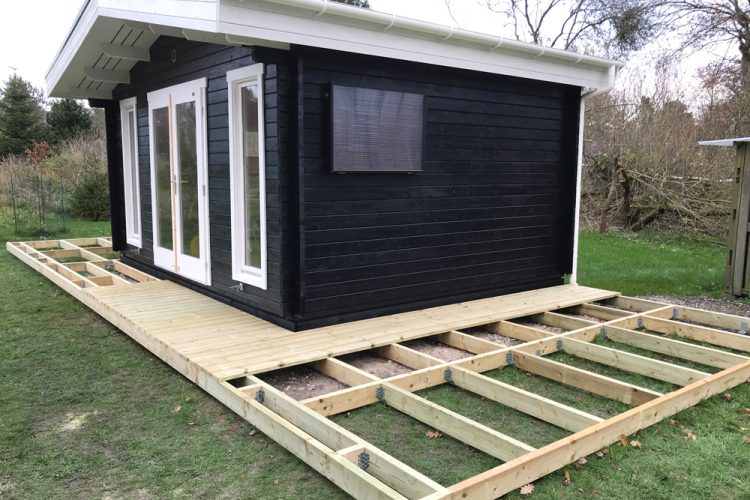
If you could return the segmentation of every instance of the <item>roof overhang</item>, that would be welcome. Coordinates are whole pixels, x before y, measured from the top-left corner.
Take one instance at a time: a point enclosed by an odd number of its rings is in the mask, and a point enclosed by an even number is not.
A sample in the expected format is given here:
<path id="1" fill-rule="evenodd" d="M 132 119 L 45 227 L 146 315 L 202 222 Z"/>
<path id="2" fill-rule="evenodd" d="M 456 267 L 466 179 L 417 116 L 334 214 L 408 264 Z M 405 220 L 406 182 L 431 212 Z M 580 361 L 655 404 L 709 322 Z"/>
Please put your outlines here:
<path id="1" fill-rule="evenodd" d="M 138 61 L 147 61 L 149 49 L 159 36 L 164 35 L 228 45 L 256 45 L 287 49 L 291 44 L 324 48 L 579 86 L 590 90 L 605 91 L 612 87 L 619 62 L 540 46 L 354 7 L 326 0 L 87 0 L 66 40 L 45 77 L 50 96 L 63 97 L 109 99 L 116 84 L 129 82 L 129 71 Z"/>
<path id="2" fill-rule="evenodd" d="M 750 137 L 742 137 L 738 138 L 731 138 L 727 139 L 715 140 L 699 141 L 698 145 L 710 146 L 714 146 L 727 147 L 734 146 L 740 143 L 745 143 L 750 142 Z"/>

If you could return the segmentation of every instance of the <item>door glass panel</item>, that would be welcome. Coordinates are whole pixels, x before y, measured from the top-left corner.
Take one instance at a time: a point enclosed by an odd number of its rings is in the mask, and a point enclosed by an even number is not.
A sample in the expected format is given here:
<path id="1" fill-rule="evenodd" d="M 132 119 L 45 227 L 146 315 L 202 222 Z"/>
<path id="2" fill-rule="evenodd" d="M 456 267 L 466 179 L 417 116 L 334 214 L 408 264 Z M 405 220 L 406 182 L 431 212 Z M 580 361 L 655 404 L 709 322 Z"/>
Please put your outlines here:
<path id="1" fill-rule="evenodd" d="M 138 165 L 136 148 L 137 132 L 135 116 L 134 111 L 128 111 L 128 130 L 130 135 L 129 142 L 129 156 L 130 162 L 129 169 L 131 180 L 131 201 L 132 213 L 129 214 L 132 220 L 132 233 L 139 235 L 140 233 L 139 206 L 138 204 L 137 193 L 139 185 L 137 166 Z"/>
<path id="2" fill-rule="evenodd" d="M 171 250 L 173 249 L 173 235 L 171 189 L 171 165 L 169 130 L 169 112 L 167 107 L 154 109 L 152 113 L 155 167 L 155 189 L 157 217 L 157 242 L 160 247 Z"/>
<path id="3" fill-rule="evenodd" d="M 176 116 L 177 146 L 179 154 L 179 175 L 180 183 L 179 196 L 181 221 L 182 253 L 189 256 L 200 258 L 199 217 L 199 194 L 198 179 L 196 123 L 195 106 L 194 102 L 176 104 Z"/>
<path id="4" fill-rule="evenodd" d="M 259 146 L 258 124 L 259 120 L 258 105 L 258 84 L 253 84 L 242 88 L 241 94 L 242 106 L 244 201 L 244 211 L 245 233 L 246 237 L 244 263 L 248 267 L 261 268 L 260 235 Z"/>

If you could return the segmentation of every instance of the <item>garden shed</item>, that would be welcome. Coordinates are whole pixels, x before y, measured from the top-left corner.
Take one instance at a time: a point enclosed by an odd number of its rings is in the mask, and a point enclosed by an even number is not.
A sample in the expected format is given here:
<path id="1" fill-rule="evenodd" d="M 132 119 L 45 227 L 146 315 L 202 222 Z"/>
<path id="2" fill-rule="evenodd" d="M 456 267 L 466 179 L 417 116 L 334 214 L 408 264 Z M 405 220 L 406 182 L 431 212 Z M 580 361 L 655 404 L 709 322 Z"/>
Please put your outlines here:
<path id="1" fill-rule="evenodd" d="M 196 290 L 289 329 L 301 329 L 561 284 L 566 274 L 575 282 L 578 188 L 581 151 L 582 107 L 585 96 L 611 88 L 618 62 L 556 50 L 325 1 L 311 0 L 230 0 L 154 1 L 88 0 L 47 76 L 51 96 L 83 98 L 106 110 L 113 248 L 122 251 L 123 263 Z"/>

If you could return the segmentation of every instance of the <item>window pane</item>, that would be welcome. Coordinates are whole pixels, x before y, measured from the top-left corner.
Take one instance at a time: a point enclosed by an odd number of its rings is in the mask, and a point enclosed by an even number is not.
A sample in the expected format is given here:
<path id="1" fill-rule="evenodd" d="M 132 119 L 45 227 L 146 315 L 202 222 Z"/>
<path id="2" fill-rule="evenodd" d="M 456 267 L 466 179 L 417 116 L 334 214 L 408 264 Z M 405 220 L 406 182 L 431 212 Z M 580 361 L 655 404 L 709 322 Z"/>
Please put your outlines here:
<path id="1" fill-rule="evenodd" d="M 198 201 L 199 193 L 197 157 L 197 148 L 195 102 L 176 104 L 176 118 L 177 146 L 179 154 L 179 174 L 180 184 L 179 195 L 182 230 L 182 253 L 189 256 L 200 258 L 199 215 Z"/>
<path id="2" fill-rule="evenodd" d="M 254 84 L 242 88 L 241 93 L 243 146 L 243 160 L 245 228 L 245 248 L 244 265 L 259 269 L 261 265 L 260 236 L 260 200 L 259 167 L 259 143 L 258 124 L 259 120 L 258 107 L 258 85 Z"/>
<path id="3" fill-rule="evenodd" d="M 135 235 L 140 235 L 140 230 L 139 209 L 137 195 L 137 191 L 139 188 L 139 184 L 137 155 L 138 153 L 136 149 L 137 131 L 134 111 L 128 111 L 128 131 L 130 135 L 129 142 L 129 160 L 130 158 L 129 172 L 131 179 L 131 194 L 132 212 L 130 216 L 132 220 L 132 230 Z"/>
<path id="4" fill-rule="evenodd" d="M 155 187 L 157 218 L 158 225 L 157 230 L 157 241 L 159 246 L 166 249 L 173 249 L 172 229 L 171 182 L 171 165 L 169 130 L 169 112 L 167 107 L 154 109 L 152 114 L 155 167 Z"/>

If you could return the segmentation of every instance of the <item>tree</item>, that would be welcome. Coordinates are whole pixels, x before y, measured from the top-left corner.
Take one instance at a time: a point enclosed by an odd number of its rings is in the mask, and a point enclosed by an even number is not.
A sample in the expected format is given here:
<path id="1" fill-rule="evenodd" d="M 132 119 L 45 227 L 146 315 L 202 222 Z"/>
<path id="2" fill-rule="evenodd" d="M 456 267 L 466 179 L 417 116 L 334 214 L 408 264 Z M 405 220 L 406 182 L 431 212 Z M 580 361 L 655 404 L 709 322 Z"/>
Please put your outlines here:
<path id="1" fill-rule="evenodd" d="M 739 0 L 673 0 L 668 3 L 672 10 L 674 19 L 680 19 L 682 25 L 678 26 L 685 34 L 683 48 L 701 49 L 725 42 L 736 44 L 740 54 L 740 81 L 746 92 L 750 87 L 750 2 L 745 2 L 741 5 Z"/>
<path id="2" fill-rule="evenodd" d="M 602 53 L 611 56 L 622 56 L 640 48 L 655 36 L 663 13 L 661 0 L 548 0 L 540 1 L 518 0 L 484 0 L 490 10 L 504 14 L 513 30 L 513 36 L 518 40 L 568 50 L 577 50 Z"/>
<path id="3" fill-rule="evenodd" d="M 371 7 L 368 0 L 333 0 L 344 4 L 345 4 L 363 8 L 370 9 Z"/>
<path id="4" fill-rule="evenodd" d="M 64 98 L 53 103 L 47 117 L 47 122 L 57 140 L 64 141 L 91 132 L 93 124 L 92 112 L 87 108 L 74 99 Z"/>
<path id="5" fill-rule="evenodd" d="M 21 154 L 35 142 L 44 142 L 48 137 L 49 133 L 45 122 L 43 106 L 44 101 L 41 93 L 28 82 L 15 74 L 8 79 L 0 93 L 0 157 L 11 154 L 16 155 Z"/>

